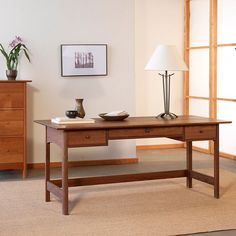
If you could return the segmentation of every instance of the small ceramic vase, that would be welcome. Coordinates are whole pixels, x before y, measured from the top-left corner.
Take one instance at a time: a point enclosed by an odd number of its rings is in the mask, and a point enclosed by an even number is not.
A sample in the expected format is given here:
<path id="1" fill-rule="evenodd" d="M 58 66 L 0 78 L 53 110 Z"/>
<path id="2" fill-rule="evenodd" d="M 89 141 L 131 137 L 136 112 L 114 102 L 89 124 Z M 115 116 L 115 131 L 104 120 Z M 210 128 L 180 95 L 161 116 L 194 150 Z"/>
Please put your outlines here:
<path id="1" fill-rule="evenodd" d="M 76 104 L 77 116 L 81 118 L 84 118 L 85 114 L 85 111 L 83 105 L 83 100 L 85 99 L 76 99 Z"/>

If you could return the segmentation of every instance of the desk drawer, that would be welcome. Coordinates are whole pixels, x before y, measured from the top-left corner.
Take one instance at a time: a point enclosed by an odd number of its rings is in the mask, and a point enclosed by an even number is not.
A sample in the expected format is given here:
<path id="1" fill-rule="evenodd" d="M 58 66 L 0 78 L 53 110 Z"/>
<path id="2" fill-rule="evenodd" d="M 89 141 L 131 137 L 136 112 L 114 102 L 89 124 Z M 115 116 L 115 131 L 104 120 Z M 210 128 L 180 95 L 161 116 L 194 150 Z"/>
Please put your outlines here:
<path id="1" fill-rule="evenodd" d="M 106 131 L 102 130 L 92 130 L 88 131 L 78 131 L 68 132 L 68 145 L 69 147 L 88 146 L 102 146 L 107 145 Z"/>
<path id="2" fill-rule="evenodd" d="M 182 137 L 184 132 L 182 127 L 167 127 L 153 128 L 149 127 L 151 128 L 140 128 L 120 129 L 114 129 L 109 131 L 109 139 L 123 139 L 127 138 L 127 139 L 131 138 L 135 138 L 162 137 L 168 137 L 172 138 L 176 137 Z"/>
<path id="3" fill-rule="evenodd" d="M 210 126 L 193 126 L 185 127 L 185 139 L 188 140 L 203 140 L 214 139 L 216 136 L 216 126 L 212 125 L 208 125 Z"/>

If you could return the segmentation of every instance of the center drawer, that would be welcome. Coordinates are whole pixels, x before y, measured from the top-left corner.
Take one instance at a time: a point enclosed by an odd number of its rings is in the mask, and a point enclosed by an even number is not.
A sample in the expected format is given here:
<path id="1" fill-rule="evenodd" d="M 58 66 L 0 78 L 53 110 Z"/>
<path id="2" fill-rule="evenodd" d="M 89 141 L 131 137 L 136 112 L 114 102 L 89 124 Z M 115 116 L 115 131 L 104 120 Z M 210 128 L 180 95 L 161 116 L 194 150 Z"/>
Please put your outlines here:
<path id="1" fill-rule="evenodd" d="M 126 139 L 124 138 L 130 139 L 134 138 L 161 137 L 165 137 L 176 138 L 183 137 L 183 127 L 161 127 L 155 128 L 149 127 L 151 128 L 139 128 L 121 129 L 117 129 L 109 130 L 109 139 Z"/>
<path id="2" fill-rule="evenodd" d="M 74 131 L 68 132 L 68 145 L 69 147 L 73 147 L 84 146 L 84 147 L 89 146 L 106 146 L 107 144 L 106 131 L 102 130 L 90 130 L 88 131 Z"/>

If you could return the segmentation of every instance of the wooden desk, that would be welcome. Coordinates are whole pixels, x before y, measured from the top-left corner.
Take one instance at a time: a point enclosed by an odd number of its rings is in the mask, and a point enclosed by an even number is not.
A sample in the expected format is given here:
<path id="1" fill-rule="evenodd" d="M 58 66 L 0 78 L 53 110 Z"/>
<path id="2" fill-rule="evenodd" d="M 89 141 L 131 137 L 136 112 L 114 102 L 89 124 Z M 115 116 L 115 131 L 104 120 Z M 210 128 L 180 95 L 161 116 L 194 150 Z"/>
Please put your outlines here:
<path id="1" fill-rule="evenodd" d="M 81 124 L 59 125 L 51 123 L 49 120 L 39 120 L 34 122 L 46 126 L 46 151 L 45 174 L 45 187 L 46 193 L 45 198 L 47 202 L 50 201 L 50 193 L 54 194 L 62 200 L 62 211 L 64 215 L 68 215 L 68 187 L 112 183 L 149 180 L 171 178 L 187 177 L 187 188 L 192 188 L 192 178 L 202 181 L 214 186 L 214 197 L 219 199 L 219 124 L 228 123 L 232 123 L 229 121 L 222 121 L 214 119 L 190 116 L 181 116 L 173 120 L 161 120 L 154 117 L 131 117 L 123 121 L 104 121 L 98 118 L 94 124 Z M 186 141 L 186 169 L 180 170 L 164 171 L 160 172 L 142 173 L 119 175 L 78 178 L 68 179 L 68 149 L 78 147 L 101 146 L 108 146 L 108 140 L 147 138 L 152 138 L 155 137 L 166 137 L 177 140 Z M 192 142 L 198 140 L 214 140 L 214 176 L 209 176 L 192 170 Z M 55 143 L 63 150 L 62 165 L 62 179 L 54 180 L 50 179 L 50 143 Z"/>

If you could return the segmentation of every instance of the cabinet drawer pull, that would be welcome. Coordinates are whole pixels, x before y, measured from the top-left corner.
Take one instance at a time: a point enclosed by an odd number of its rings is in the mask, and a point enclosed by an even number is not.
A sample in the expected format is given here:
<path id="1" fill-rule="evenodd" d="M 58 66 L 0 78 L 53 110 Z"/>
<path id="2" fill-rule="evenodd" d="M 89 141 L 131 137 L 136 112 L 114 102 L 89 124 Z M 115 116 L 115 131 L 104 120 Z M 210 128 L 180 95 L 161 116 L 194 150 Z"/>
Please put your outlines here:
<path id="1" fill-rule="evenodd" d="M 90 139 L 90 137 L 91 136 L 87 135 L 86 134 L 85 139 Z"/>

